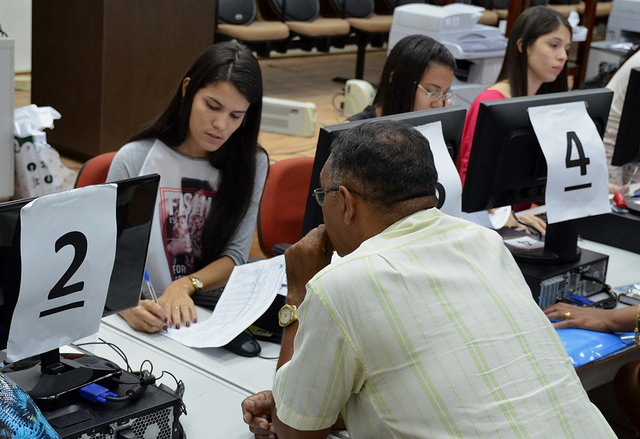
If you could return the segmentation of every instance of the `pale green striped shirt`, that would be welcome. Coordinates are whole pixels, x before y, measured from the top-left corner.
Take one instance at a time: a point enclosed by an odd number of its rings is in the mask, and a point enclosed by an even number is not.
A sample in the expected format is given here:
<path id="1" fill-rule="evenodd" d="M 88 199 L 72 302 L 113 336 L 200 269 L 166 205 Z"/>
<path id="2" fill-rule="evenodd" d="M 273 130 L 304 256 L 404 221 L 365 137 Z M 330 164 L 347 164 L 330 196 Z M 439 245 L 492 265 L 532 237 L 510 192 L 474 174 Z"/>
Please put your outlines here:
<path id="1" fill-rule="evenodd" d="M 553 327 L 534 301 L 516 263 L 495 232 L 429 208 L 404 219 L 362 244 L 357 250 L 321 271 L 307 284 L 307 295 L 299 311 L 300 322 L 292 359 L 277 371 L 273 392 L 280 420 L 298 430 L 317 430 L 330 427 L 342 411 L 351 438 L 529 438 L 616 438 L 600 411 L 591 404 Z"/>

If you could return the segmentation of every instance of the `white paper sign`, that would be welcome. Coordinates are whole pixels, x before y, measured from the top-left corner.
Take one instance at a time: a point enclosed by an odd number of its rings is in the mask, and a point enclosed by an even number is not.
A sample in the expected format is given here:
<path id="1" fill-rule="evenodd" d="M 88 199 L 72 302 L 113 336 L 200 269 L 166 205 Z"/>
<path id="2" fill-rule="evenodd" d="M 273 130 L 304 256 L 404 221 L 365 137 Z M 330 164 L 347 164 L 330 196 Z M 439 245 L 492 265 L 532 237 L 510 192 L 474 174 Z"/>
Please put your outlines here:
<path id="1" fill-rule="evenodd" d="M 20 233 L 21 281 L 19 294 L 12 320 L 7 348 L 7 358 L 12 361 L 52 350 L 97 332 L 102 315 L 115 256 L 116 238 L 116 224 L 115 213 L 117 189 L 115 185 L 99 185 L 43 196 L 34 200 L 22 209 L 20 215 L 21 226 Z"/>
<path id="2" fill-rule="evenodd" d="M 550 224 L 573 219 L 610 212 L 608 197 L 608 175 L 603 143 L 592 120 L 589 116 L 584 102 L 580 101 L 546 106 L 532 107 L 528 109 L 530 119 L 546 160 L 548 169 L 545 198 L 547 209 L 547 220 Z"/>
<path id="3" fill-rule="evenodd" d="M 456 217 L 461 217 L 461 197 L 462 187 L 460 178 L 446 146 L 440 121 L 416 127 L 428 140 L 430 145 L 438 175 L 437 193 L 438 201 L 437 207 L 443 212 Z"/>

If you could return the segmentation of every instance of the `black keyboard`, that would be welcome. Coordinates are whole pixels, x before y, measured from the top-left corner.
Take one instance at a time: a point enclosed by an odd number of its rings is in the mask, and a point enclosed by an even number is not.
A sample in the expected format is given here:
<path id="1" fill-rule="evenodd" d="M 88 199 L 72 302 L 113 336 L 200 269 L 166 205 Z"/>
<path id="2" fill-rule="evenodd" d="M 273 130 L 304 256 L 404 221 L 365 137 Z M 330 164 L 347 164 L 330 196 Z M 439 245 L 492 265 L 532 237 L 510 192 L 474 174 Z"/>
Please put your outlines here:
<path id="1" fill-rule="evenodd" d="M 195 305 L 211 310 L 213 310 L 218 302 L 223 292 L 224 288 L 220 288 L 214 290 L 201 292 L 192 296 L 192 301 L 193 299 Z"/>

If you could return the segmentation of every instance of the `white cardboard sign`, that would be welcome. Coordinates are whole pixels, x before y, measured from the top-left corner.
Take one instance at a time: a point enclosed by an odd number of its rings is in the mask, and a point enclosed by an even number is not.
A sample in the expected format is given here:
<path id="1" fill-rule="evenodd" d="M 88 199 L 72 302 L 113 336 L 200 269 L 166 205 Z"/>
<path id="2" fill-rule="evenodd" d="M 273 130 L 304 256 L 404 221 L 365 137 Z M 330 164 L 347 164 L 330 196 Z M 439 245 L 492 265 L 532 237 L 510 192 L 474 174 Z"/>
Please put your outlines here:
<path id="1" fill-rule="evenodd" d="M 460 178 L 446 146 L 442 130 L 441 121 L 431 123 L 415 127 L 428 139 L 438 174 L 437 194 L 438 200 L 438 208 L 443 212 L 452 216 L 461 217 L 462 212 L 461 207 L 461 197 L 462 187 Z"/>
<path id="2" fill-rule="evenodd" d="M 54 349 L 97 332 L 103 311 L 115 257 L 116 235 L 117 228 L 115 214 L 117 187 L 109 184 L 81 188 L 40 197 L 23 207 L 20 213 L 21 226 L 20 232 L 21 278 L 19 294 L 11 325 L 6 355 L 11 362 Z"/>
<path id="3" fill-rule="evenodd" d="M 610 212 L 608 197 L 608 176 L 603 143 L 583 101 L 543 106 L 528 108 L 530 119 L 546 160 L 548 169 L 545 198 L 548 224 Z"/>

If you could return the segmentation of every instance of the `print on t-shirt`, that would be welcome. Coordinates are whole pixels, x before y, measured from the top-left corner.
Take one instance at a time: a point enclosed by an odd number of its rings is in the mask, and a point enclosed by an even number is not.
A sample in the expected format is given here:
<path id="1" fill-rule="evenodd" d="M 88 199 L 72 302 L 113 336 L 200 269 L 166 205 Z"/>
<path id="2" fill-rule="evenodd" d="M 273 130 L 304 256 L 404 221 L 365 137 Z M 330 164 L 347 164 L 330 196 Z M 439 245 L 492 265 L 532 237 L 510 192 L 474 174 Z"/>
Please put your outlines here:
<path id="1" fill-rule="evenodd" d="M 160 215 L 164 245 L 167 259 L 172 279 L 177 279 L 195 271 L 195 265 L 202 254 L 202 232 L 205 220 L 210 209 L 215 192 L 207 181 L 188 178 L 182 178 L 181 190 L 170 188 L 160 188 L 159 193 L 161 198 L 160 209 Z"/>

